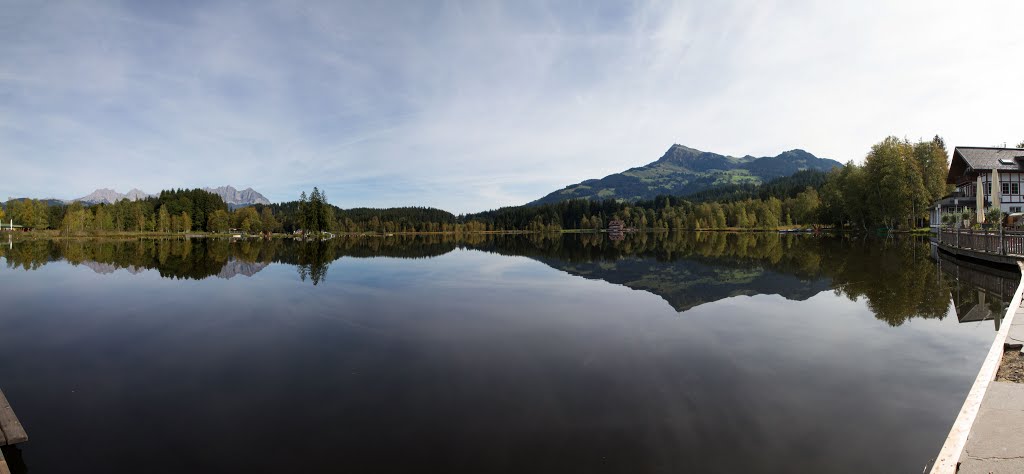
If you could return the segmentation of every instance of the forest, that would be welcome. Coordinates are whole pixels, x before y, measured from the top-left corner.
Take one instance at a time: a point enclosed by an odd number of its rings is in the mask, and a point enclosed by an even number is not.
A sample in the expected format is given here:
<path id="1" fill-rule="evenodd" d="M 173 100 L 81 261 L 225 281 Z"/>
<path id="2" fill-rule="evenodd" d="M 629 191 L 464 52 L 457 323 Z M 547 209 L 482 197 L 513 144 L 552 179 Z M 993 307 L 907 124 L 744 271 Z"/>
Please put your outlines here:
<path id="1" fill-rule="evenodd" d="M 280 224 L 271 216 L 253 216 L 254 209 L 244 208 L 231 212 L 220 196 L 200 189 L 184 190 L 163 190 L 158 196 L 136 201 L 121 200 L 113 204 L 106 203 L 87 205 L 77 202 L 69 204 L 55 203 L 31 199 L 9 200 L 0 212 L 0 218 L 6 218 L 26 227 L 34 229 L 54 229 L 65 235 L 124 233 L 146 233 L 226 232 L 231 228 L 245 228 L 249 231 L 274 231 L 280 229 Z"/>
<path id="2" fill-rule="evenodd" d="M 730 185 L 687 196 L 661 196 L 649 201 L 596 200 L 578 199 L 546 204 L 508 207 L 473 214 L 457 215 L 431 207 L 371 208 L 344 209 L 329 203 L 326 194 L 315 187 L 310 194 L 302 193 L 297 201 L 243 207 L 231 211 L 219 196 L 199 189 L 162 191 L 159 196 L 133 202 L 124 200 L 113 204 L 83 205 L 79 203 L 66 204 L 27 199 L 9 200 L 0 215 L 32 229 L 58 229 L 64 236 L 129 232 L 179 233 L 240 231 L 247 233 L 388 233 L 517 231 L 544 232 L 571 229 L 598 230 L 606 228 L 610 220 L 622 220 L 628 228 L 648 230 L 774 229 L 785 226 L 823 226 L 857 231 L 911 229 L 925 225 L 930 204 L 952 190 L 945 182 L 949 157 L 942 138 L 936 136 L 930 140 L 911 141 L 890 136 L 871 147 L 862 164 L 851 162 L 828 173 L 807 170 L 757 186 Z"/>

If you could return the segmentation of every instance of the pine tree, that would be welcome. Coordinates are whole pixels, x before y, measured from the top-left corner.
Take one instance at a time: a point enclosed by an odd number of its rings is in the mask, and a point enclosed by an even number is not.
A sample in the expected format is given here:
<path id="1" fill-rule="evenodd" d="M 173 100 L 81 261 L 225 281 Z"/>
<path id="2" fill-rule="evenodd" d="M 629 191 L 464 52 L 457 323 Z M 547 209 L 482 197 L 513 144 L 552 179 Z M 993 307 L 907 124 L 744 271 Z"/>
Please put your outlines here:
<path id="1" fill-rule="evenodd" d="M 297 221 L 299 229 L 301 229 L 304 233 L 309 231 L 308 209 L 309 205 L 306 193 L 302 191 L 298 205 Z"/>

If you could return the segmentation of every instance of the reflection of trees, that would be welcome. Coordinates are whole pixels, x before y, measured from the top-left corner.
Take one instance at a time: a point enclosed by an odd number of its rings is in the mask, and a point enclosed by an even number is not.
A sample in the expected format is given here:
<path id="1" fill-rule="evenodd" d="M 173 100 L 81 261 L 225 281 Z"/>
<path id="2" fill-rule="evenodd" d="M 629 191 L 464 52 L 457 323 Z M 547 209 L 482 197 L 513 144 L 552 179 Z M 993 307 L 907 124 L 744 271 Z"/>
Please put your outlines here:
<path id="1" fill-rule="evenodd" d="M 301 280 L 306 282 L 307 276 L 315 286 L 326 277 L 326 272 L 329 265 L 337 258 L 334 249 L 335 246 L 328 241 L 307 241 L 301 242 L 298 246 L 298 260 L 296 264 L 298 268 L 298 272 Z"/>
<path id="2" fill-rule="evenodd" d="M 0 251 L 9 268 L 22 267 L 27 270 L 36 269 L 49 262 L 63 259 L 74 265 L 93 263 L 102 264 L 104 269 L 155 270 L 164 278 L 201 279 L 217 275 L 231 262 L 258 263 L 264 264 L 276 262 L 297 265 L 304 280 L 308 277 L 316 284 L 322 280 L 330 263 L 342 256 L 363 257 L 386 256 L 404 258 L 425 258 L 449 252 L 457 246 L 453 237 L 436 235 L 423 238 L 404 236 L 392 238 L 372 237 L 354 237 L 333 239 L 325 241 L 264 240 L 192 239 L 129 239 L 31 240 L 19 241 L 11 248 L 3 247 Z"/>
<path id="3" fill-rule="evenodd" d="M 832 278 L 835 291 L 853 300 L 864 297 L 877 318 L 897 327 L 913 317 L 934 318 L 943 319 L 949 310 L 950 280 L 935 271 L 935 263 L 928 258 L 930 248 L 927 240 L 907 238 L 902 239 L 865 239 L 851 242 L 849 249 L 826 247 L 823 257 L 830 263 L 826 268 L 827 275 Z"/>
<path id="4" fill-rule="evenodd" d="M 56 240 L 25 240 L 0 249 L 8 268 L 36 269 L 49 262 L 64 259 L 73 264 L 96 262 L 112 268 L 155 269 L 165 278 L 201 279 L 219 274 L 231 261 L 265 264 L 275 262 L 297 265 L 300 277 L 317 284 L 323 281 L 330 263 L 344 256 L 362 257 L 430 258 L 461 247 L 506 255 L 529 256 L 570 272 L 573 266 L 600 262 L 587 272 L 591 277 L 619 281 L 628 263 L 634 279 L 647 279 L 651 288 L 669 288 L 680 301 L 697 301 L 682 293 L 707 291 L 707 286 L 684 285 L 691 276 L 665 264 L 682 260 L 695 262 L 712 269 L 710 283 L 729 282 L 736 287 L 766 272 L 794 277 L 805 282 L 827 280 L 835 292 L 856 300 L 863 297 L 879 319 L 895 327 L 913 317 L 944 318 L 949 302 L 952 278 L 936 269 L 929 257 L 929 245 L 924 239 L 882 239 L 796 235 L 772 233 L 631 233 L 616 242 L 601 234 L 441 235 L 373 237 L 353 236 L 322 241 L 194 239 Z M 794 293 L 803 295 L 817 287 L 812 285 Z M 620 278 L 611 277 L 618 270 Z"/>
<path id="5" fill-rule="evenodd" d="M 613 241 L 603 234 L 560 235 L 556 234 L 532 234 L 527 236 L 492 239 L 477 245 L 462 245 L 470 248 L 503 254 L 555 259 L 567 262 L 613 261 L 629 256 L 648 258 L 662 262 L 674 261 L 678 259 L 699 260 L 711 263 L 734 262 L 752 262 L 773 264 L 790 273 L 806 276 L 816 276 L 820 273 L 821 259 L 817 251 L 821 241 L 828 240 L 805 236 L 783 235 L 776 233 L 724 233 L 716 232 L 694 233 L 689 232 L 673 233 L 630 233 L 625 239 Z"/>
<path id="6" fill-rule="evenodd" d="M 582 235 L 578 237 L 532 236 L 528 239 L 494 240 L 475 248 L 505 254 L 531 256 L 560 265 L 601 260 L 614 262 L 633 256 L 668 262 L 685 259 L 736 271 L 755 272 L 770 271 L 806 279 L 829 279 L 835 292 L 854 300 L 863 297 L 878 319 L 897 327 L 913 317 L 942 318 L 948 313 L 950 279 L 935 272 L 935 263 L 928 258 L 930 248 L 927 240 L 914 238 L 888 239 L 786 235 L 775 233 L 709 233 L 666 233 L 632 234 L 621 241 L 613 241 L 600 234 Z M 600 270 L 592 270 L 591 275 L 600 278 Z M 616 272 L 614 267 L 605 271 Z"/>
<path id="7" fill-rule="evenodd" d="M 51 241 L 43 240 L 31 240 L 27 241 L 19 241 L 11 248 L 4 246 L 0 246 L 0 256 L 6 257 L 6 263 L 9 268 L 15 268 L 20 267 L 26 270 L 35 270 L 52 261 L 56 261 L 61 259 L 61 253 L 53 246 Z"/>

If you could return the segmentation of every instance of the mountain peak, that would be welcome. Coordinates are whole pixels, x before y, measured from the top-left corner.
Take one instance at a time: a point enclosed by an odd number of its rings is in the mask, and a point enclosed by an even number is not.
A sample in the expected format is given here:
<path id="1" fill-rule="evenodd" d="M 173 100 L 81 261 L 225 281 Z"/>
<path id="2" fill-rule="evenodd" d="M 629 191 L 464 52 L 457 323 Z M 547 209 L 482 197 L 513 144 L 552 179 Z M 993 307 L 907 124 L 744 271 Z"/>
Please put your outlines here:
<path id="1" fill-rule="evenodd" d="M 255 204 L 270 204 L 270 201 L 261 194 L 250 187 L 240 191 L 229 185 L 215 188 L 202 188 L 208 192 L 219 195 L 226 203 L 232 206 L 243 206 Z M 132 188 L 127 194 L 122 194 L 112 189 L 102 188 L 96 190 L 88 195 L 71 200 L 91 204 L 97 204 L 102 203 L 113 204 L 120 200 L 125 199 L 132 201 L 142 200 L 151 197 L 151 195 L 137 188 Z"/>
<path id="2" fill-rule="evenodd" d="M 269 200 L 261 194 L 250 187 L 248 187 L 240 191 L 230 185 L 213 188 L 204 188 L 204 190 L 218 195 L 228 204 L 232 206 L 244 206 L 256 204 L 270 204 Z"/>
<path id="3" fill-rule="evenodd" d="M 618 199 L 630 201 L 652 199 L 659 195 L 671 195 L 684 196 L 719 186 L 740 183 L 760 184 L 769 180 L 790 175 L 802 170 L 811 169 L 826 171 L 842 165 L 834 160 L 819 158 L 801 149 L 793 149 L 774 156 L 756 157 L 749 155 L 740 158 L 704 151 L 674 143 L 659 159 L 646 165 L 610 175 L 600 179 L 589 179 L 554 192 L 530 204 L 550 203 L 571 199 Z"/>
<path id="4" fill-rule="evenodd" d="M 798 148 L 786 151 L 777 156 L 782 158 L 783 156 L 790 157 L 797 157 L 801 158 L 812 157 L 818 158 L 812 154 L 802 149 Z"/>
<path id="5" fill-rule="evenodd" d="M 127 199 L 134 201 L 148 198 L 150 195 L 134 187 L 128 194 L 122 194 L 112 189 L 106 188 L 101 188 L 96 190 L 88 195 L 72 200 L 72 203 L 76 201 L 93 204 L 105 203 L 109 204 L 113 204 L 122 199 Z"/>
<path id="6" fill-rule="evenodd" d="M 151 195 L 137 188 L 132 188 L 129 192 L 124 195 L 124 198 L 128 199 L 131 201 L 135 201 L 148 198 Z"/>
<path id="7" fill-rule="evenodd" d="M 668 151 L 670 152 L 674 150 L 679 151 L 686 151 L 690 152 L 703 153 L 703 151 L 690 147 L 676 143 L 671 146 Z"/>

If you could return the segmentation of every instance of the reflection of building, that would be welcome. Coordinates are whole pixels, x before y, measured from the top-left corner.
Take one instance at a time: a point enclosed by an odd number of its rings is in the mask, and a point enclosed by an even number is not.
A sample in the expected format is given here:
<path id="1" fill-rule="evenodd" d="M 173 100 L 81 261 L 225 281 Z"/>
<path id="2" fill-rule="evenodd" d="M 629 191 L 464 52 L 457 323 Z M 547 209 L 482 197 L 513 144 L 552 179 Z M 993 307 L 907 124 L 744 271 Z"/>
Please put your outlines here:
<path id="1" fill-rule="evenodd" d="M 623 221 L 619 220 L 611 220 L 608 224 L 607 230 L 611 240 L 623 240 L 624 238 L 625 226 Z"/>
<path id="2" fill-rule="evenodd" d="M 959 322 L 963 323 L 993 320 L 996 331 L 1019 283 L 1020 274 L 1009 267 L 1005 269 L 976 263 L 950 256 L 942 252 L 935 253 L 939 269 L 953 279 L 954 283 L 951 287 L 951 296 Z"/>
<path id="3" fill-rule="evenodd" d="M 933 204 L 930 220 L 933 229 L 941 225 L 941 218 L 944 213 L 957 213 L 969 211 L 976 216 L 978 208 L 985 209 L 997 203 L 1004 213 L 1020 213 L 1024 204 L 1024 149 L 1011 148 L 955 147 L 947 176 L 947 184 L 956 184 L 956 191 Z M 993 189 L 993 182 L 999 182 Z"/>

